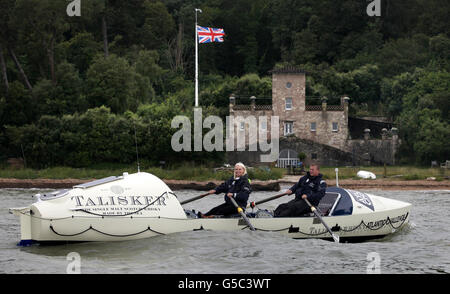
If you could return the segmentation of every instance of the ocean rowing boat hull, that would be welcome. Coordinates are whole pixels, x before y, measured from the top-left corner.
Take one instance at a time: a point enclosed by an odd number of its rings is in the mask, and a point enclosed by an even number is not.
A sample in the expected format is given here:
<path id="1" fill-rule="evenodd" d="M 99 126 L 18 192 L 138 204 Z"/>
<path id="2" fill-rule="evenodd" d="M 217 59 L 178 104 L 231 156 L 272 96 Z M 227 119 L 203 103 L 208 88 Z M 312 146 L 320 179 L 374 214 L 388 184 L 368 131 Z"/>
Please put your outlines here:
<path id="1" fill-rule="evenodd" d="M 119 241 L 140 239 L 182 232 L 205 230 L 218 231 L 229 231 L 250 230 L 242 218 L 188 218 L 172 191 L 161 180 L 150 174 L 139 173 L 110 179 L 109 181 L 78 186 L 55 197 L 39 201 L 27 207 L 10 209 L 11 212 L 20 217 L 21 231 L 21 245 L 25 246 L 34 243 L 104 241 Z M 403 228 L 409 221 L 411 204 L 391 199 L 338 188 L 331 188 L 329 193 L 339 194 L 332 213 L 341 214 L 322 217 L 328 225 L 342 240 L 360 240 L 376 238 L 391 234 Z M 332 238 L 317 217 L 276 218 L 264 217 L 253 217 L 249 214 L 252 225 L 259 231 L 277 232 L 297 239 L 310 238 L 328 239 Z M 152 188 L 151 197 L 148 191 L 149 184 Z"/>
<path id="2" fill-rule="evenodd" d="M 94 217 L 78 218 L 76 222 L 71 218 L 60 220 L 50 220 L 34 218 L 24 213 L 21 217 L 21 229 L 23 243 L 35 241 L 39 242 L 52 241 L 72 242 L 77 241 L 119 241 L 139 239 L 174 233 L 203 230 L 220 231 L 228 231 L 249 230 L 245 222 L 240 218 L 187 219 L 159 218 L 133 217 Z M 401 229 L 409 220 L 409 206 L 398 209 L 362 215 L 335 216 L 323 217 L 324 220 L 341 239 L 370 239 L 391 234 Z M 329 234 L 317 218 L 313 217 L 300 217 L 296 218 L 250 218 L 252 225 L 259 231 L 277 232 L 293 238 L 330 238 Z"/>

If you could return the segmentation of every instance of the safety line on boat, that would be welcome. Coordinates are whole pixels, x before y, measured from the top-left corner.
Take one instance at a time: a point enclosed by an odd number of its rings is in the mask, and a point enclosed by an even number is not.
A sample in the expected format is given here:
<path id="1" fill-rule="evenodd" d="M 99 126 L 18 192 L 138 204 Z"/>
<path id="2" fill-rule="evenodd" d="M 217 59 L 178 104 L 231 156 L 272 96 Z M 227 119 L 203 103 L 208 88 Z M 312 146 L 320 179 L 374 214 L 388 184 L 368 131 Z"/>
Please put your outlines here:
<path id="1" fill-rule="evenodd" d="M 360 224 L 354 228 L 350 230 L 346 230 L 339 227 L 339 231 L 347 232 L 351 232 L 357 229 L 362 225 L 363 225 L 370 230 L 376 231 L 377 230 L 381 229 L 388 224 L 394 229 L 396 230 L 402 226 L 408 218 L 409 212 L 408 212 L 405 217 L 402 221 L 400 225 L 396 226 L 394 226 L 392 221 L 389 216 L 388 218 L 387 216 L 387 222 L 382 224 L 383 225 L 376 228 L 368 226 L 363 220 L 362 220 Z M 287 230 L 293 228 L 293 225 L 289 226 L 291 227 L 280 229 L 272 230 L 255 227 L 255 230 L 258 230 L 266 232 L 277 232 Z M 321 235 L 327 233 L 326 231 L 318 233 L 307 233 L 299 230 L 296 232 L 309 236 L 316 236 Z M 248 225 L 240 229 L 243 230 L 249 228 Z"/>
<path id="2" fill-rule="evenodd" d="M 56 231 L 52 225 L 50 225 L 50 230 L 56 234 L 60 236 L 67 237 L 71 237 L 80 235 L 87 232 L 91 230 L 107 236 L 116 237 L 128 237 L 138 235 L 143 233 L 149 231 L 156 233 L 160 235 L 165 235 L 165 234 L 154 230 L 149 227 L 151 226 L 149 226 L 144 230 L 136 233 L 121 235 L 114 234 L 103 232 L 99 230 L 94 228 L 91 226 L 87 229 L 78 233 L 72 234 L 64 234 L 56 232 Z"/>
<path id="3" fill-rule="evenodd" d="M 280 229 L 275 230 L 265 229 L 255 227 L 255 230 L 259 231 L 270 232 L 277 232 L 287 230 L 291 227 Z M 240 230 L 243 230 L 249 228 L 249 226 L 247 225 Z M 292 228 L 292 225 L 291 226 Z"/>
<path id="4" fill-rule="evenodd" d="M 286 228 L 280 229 L 271 229 L 273 230 L 268 229 L 264 229 L 255 227 L 256 232 L 257 231 L 272 232 L 278 232 L 291 229 L 294 228 L 292 224 L 291 226 Z M 300 233 L 304 235 L 311 236 L 316 236 L 321 235 L 327 233 L 327 231 L 322 232 L 318 233 L 306 233 L 299 230 L 294 233 Z M 247 228 L 249 227 L 247 226 L 241 229 L 243 230 Z"/>
<path id="5" fill-rule="evenodd" d="M 405 217 L 399 226 L 394 226 L 392 221 L 391 221 L 390 217 L 387 217 L 387 222 L 385 223 L 383 223 L 383 225 L 376 228 L 375 227 L 375 226 L 372 227 L 367 225 L 364 221 L 363 219 L 360 224 L 353 228 L 354 229 L 347 230 L 340 228 L 341 231 L 346 232 L 351 232 L 358 229 L 361 225 L 364 225 L 367 229 L 375 231 L 380 229 L 384 227 L 387 224 L 389 224 L 392 228 L 396 230 L 402 226 L 408 218 L 409 213 L 408 211 Z"/>

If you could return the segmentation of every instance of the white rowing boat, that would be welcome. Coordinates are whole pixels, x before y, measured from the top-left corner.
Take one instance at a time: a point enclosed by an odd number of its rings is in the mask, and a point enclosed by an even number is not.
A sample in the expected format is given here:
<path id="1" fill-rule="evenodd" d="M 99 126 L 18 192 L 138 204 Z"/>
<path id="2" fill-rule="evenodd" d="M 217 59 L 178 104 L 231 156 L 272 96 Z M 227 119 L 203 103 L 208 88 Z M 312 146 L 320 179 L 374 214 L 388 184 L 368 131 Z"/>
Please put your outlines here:
<path id="1" fill-rule="evenodd" d="M 180 232 L 202 230 L 225 231 L 247 230 L 249 225 L 238 214 L 234 217 L 226 218 L 198 218 L 191 212 L 183 209 L 176 196 L 164 182 L 152 174 L 142 172 L 133 174 L 125 173 L 121 176 L 114 176 L 75 186 L 71 189 L 57 191 L 48 195 L 36 195 L 36 202 L 27 207 L 10 208 L 10 212 L 20 217 L 21 237 L 20 245 L 26 246 L 35 243 L 91 241 L 117 241 L 139 239 Z M 411 204 L 404 202 L 350 190 L 334 187 L 330 187 L 318 207 L 331 230 L 343 240 L 356 240 L 376 238 L 391 234 L 402 228 L 409 220 Z M 330 234 L 325 228 L 318 218 L 310 215 L 290 218 L 274 218 L 265 210 L 254 212 L 247 212 L 247 217 L 256 230 L 278 232 L 296 238 L 331 238 Z"/>

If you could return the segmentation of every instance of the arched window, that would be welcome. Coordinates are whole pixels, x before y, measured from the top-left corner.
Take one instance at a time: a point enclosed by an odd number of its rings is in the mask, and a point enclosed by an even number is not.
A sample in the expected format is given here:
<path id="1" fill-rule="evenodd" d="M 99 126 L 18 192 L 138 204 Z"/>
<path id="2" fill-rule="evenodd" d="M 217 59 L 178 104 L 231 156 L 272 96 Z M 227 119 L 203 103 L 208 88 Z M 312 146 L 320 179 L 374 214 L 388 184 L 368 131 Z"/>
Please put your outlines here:
<path id="1" fill-rule="evenodd" d="M 279 158 L 277 161 L 277 166 L 281 168 L 285 168 L 291 166 L 296 166 L 299 161 L 298 156 L 298 152 L 292 149 L 282 149 L 279 154 Z"/>

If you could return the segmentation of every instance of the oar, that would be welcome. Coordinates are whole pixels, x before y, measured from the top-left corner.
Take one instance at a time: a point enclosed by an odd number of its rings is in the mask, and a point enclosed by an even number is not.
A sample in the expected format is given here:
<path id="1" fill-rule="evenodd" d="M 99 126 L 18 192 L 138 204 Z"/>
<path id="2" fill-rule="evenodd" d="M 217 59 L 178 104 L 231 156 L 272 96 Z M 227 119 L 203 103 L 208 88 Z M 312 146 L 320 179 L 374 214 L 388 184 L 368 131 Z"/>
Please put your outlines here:
<path id="1" fill-rule="evenodd" d="M 311 205 L 311 204 L 306 197 L 305 200 L 304 198 L 305 202 L 310 206 L 312 211 L 319 219 L 331 235 L 336 243 L 339 243 L 339 236 L 333 233 L 331 230 L 320 215 L 317 211 L 315 207 Z"/>
<path id="2" fill-rule="evenodd" d="M 256 206 L 257 205 L 267 202 L 272 200 L 277 199 L 283 196 L 288 195 L 287 193 L 283 193 L 283 194 L 276 195 L 262 200 L 255 202 L 248 203 L 246 208 L 252 207 L 252 208 Z"/>
<path id="3" fill-rule="evenodd" d="M 194 197 L 190 199 L 188 199 L 184 201 L 180 202 L 181 205 L 186 204 L 193 201 L 197 200 L 206 196 L 209 195 L 209 191 L 208 193 L 203 194 L 199 196 Z"/>
<path id="4" fill-rule="evenodd" d="M 230 197 L 230 199 L 233 204 L 237 209 L 238 213 L 240 214 L 247 224 L 252 231 L 255 231 L 255 229 L 252 225 L 247 217 L 243 211 L 243 209 L 238 205 L 234 199 L 235 198 Z"/>

